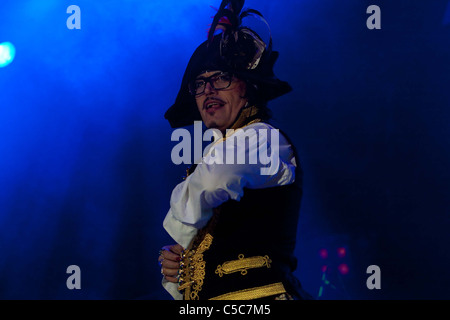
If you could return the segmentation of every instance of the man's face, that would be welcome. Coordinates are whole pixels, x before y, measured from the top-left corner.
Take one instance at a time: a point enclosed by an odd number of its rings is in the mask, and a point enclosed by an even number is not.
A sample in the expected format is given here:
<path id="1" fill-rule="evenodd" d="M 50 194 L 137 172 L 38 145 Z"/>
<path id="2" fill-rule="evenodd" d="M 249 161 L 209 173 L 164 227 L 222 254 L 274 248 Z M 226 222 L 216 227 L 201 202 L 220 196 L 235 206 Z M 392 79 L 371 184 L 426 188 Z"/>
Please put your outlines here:
<path id="1" fill-rule="evenodd" d="M 240 79 L 232 78 L 230 86 L 227 88 L 219 90 L 215 89 L 211 84 L 216 77 L 213 77 L 212 81 L 206 83 L 205 90 L 203 94 L 196 96 L 196 102 L 203 121 L 207 128 L 215 128 L 225 132 L 226 129 L 231 127 L 240 111 L 245 105 L 247 101 L 245 97 L 246 89 L 246 83 Z M 206 79 L 214 75 L 221 76 L 221 71 L 208 71 L 197 76 L 197 80 Z M 219 88 L 221 79 L 218 79 L 218 86 Z"/>

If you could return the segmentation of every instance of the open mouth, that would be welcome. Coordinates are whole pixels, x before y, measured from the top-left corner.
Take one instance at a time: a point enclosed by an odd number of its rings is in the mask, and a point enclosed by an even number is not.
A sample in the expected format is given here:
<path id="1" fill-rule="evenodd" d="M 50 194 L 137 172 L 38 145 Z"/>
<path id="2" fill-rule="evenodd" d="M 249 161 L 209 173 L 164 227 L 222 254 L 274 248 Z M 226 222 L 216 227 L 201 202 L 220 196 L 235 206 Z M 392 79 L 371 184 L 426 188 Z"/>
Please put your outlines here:
<path id="1" fill-rule="evenodd" d="M 214 111 L 224 106 L 226 104 L 223 101 L 215 98 L 209 98 L 204 102 L 203 107 L 206 111 Z"/>

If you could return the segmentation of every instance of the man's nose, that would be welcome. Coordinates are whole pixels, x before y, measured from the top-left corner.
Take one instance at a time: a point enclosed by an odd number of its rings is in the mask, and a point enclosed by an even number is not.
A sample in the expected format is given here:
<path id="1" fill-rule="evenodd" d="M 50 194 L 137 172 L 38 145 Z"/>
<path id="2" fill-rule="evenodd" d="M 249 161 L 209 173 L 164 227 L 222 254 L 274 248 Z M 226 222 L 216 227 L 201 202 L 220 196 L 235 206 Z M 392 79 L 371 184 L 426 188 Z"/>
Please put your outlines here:
<path id="1" fill-rule="evenodd" d="M 215 93 L 214 92 L 216 91 L 213 86 L 212 86 L 210 82 L 207 82 L 205 86 L 205 94 Z"/>

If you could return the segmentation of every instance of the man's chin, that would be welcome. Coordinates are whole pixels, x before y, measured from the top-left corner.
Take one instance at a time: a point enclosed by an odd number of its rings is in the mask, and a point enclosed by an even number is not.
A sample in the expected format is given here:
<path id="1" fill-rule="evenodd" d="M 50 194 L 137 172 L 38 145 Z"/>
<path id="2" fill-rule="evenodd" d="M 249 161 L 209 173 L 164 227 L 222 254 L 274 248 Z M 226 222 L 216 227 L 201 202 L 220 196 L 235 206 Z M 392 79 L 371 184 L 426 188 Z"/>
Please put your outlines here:
<path id="1" fill-rule="evenodd" d="M 223 134 L 226 130 L 226 127 L 220 126 L 216 124 L 212 124 L 205 126 L 209 129 L 216 129 L 222 132 Z"/>
<path id="2" fill-rule="evenodd" d="M 219 129 L 220 131 L 220 124 L 218 124 L 218 123 L 214 121 L 209 121 L 211 122 L 208 122 L 204 125 L 209 129 Z"/>

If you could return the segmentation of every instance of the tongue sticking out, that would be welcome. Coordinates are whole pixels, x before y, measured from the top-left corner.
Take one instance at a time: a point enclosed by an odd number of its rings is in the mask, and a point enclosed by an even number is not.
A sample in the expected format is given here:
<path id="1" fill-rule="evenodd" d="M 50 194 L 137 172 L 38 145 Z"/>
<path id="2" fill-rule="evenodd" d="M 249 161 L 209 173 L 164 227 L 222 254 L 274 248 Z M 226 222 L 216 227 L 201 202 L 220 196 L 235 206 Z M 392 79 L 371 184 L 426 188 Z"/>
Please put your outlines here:
<path id="1" fill-rule="evenodd" d="M 224 106 L 225 102 L 224 104 L 222 101 L 215 100 L 211 100 L 205 103 L 205 109 L 209 112 L 215 111 L 220 108 Z"/>

